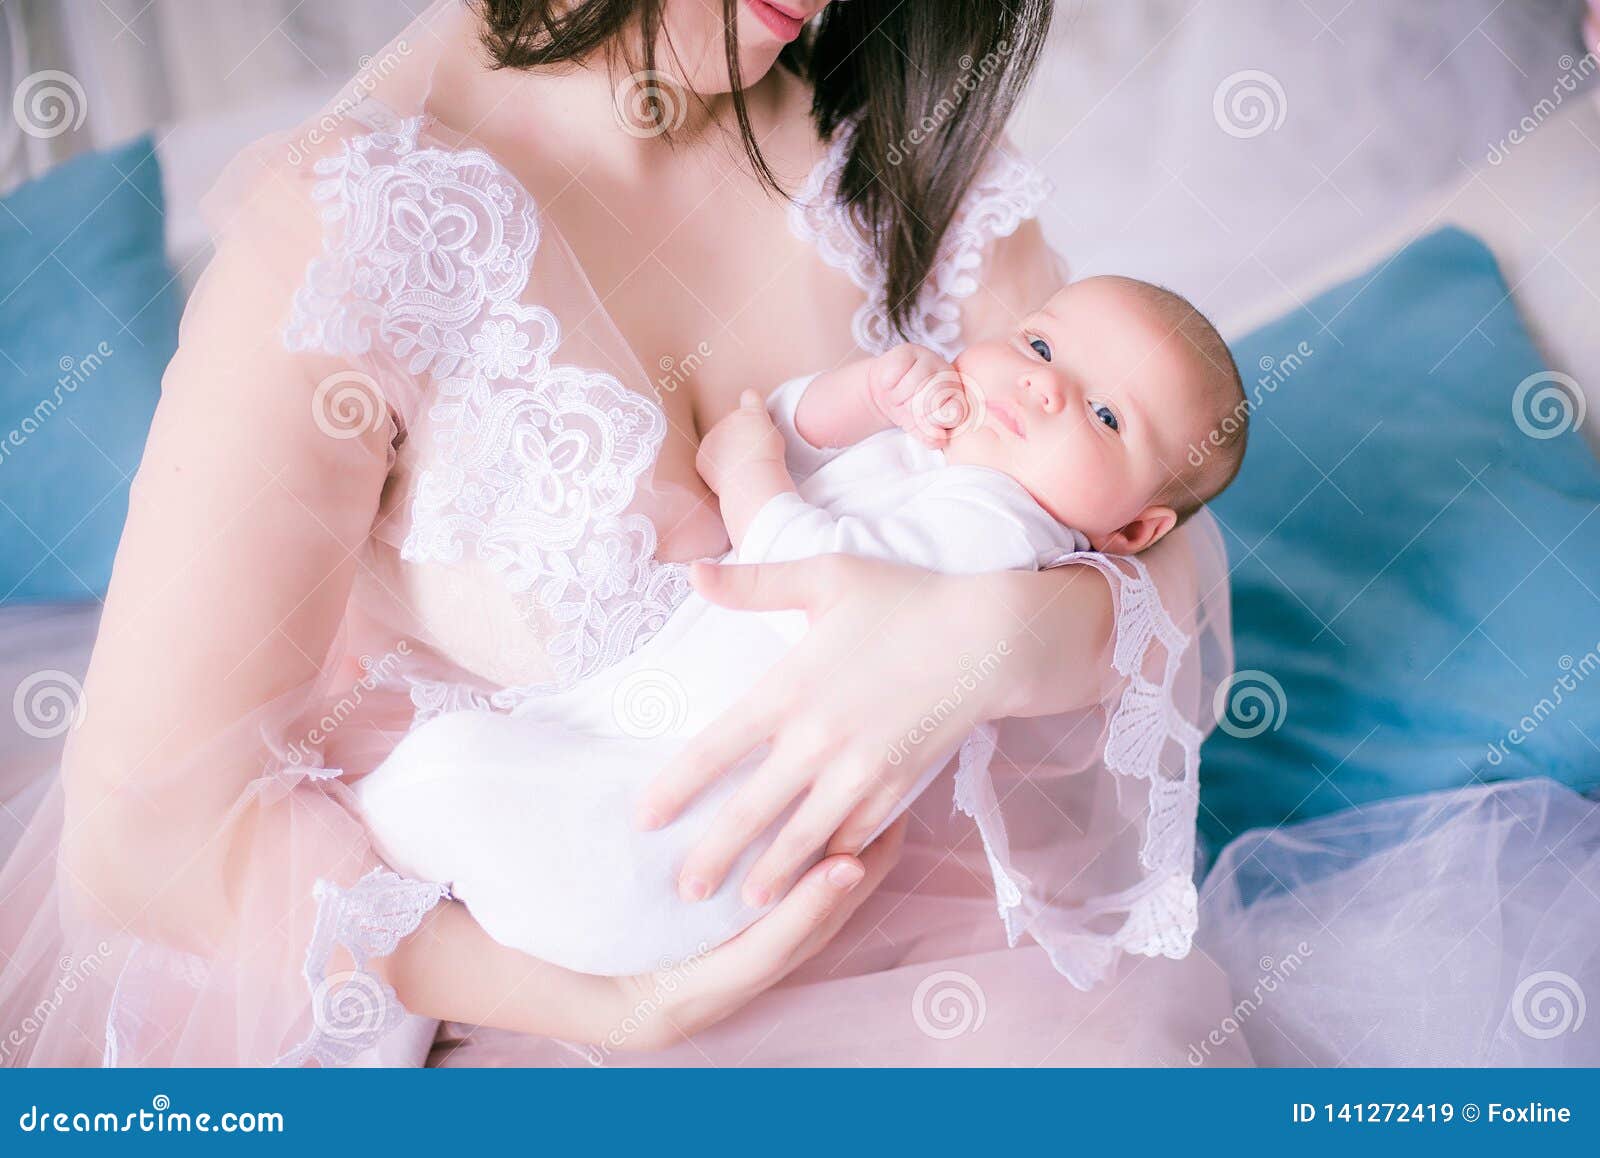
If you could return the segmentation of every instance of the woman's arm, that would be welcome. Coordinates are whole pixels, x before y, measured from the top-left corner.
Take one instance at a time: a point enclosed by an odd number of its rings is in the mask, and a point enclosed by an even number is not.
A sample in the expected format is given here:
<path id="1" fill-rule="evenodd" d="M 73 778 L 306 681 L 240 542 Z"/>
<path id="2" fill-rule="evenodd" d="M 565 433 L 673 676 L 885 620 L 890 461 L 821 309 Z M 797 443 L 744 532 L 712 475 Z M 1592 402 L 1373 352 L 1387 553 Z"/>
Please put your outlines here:
<path id="1" fill-rule="evenodd" d="M 373 382 L 344 365 L 290 354 L 279 336 L 288 294 L 319 237 L 288 209 L 273 221 L 270 247 L 223 244 L 187 316 L 136 482 L 86 686 L 84 716 L 65 757 L 66 818 L 62 849 L 63 900 L 83 918 L 152 943 L 178 948 L 224 967 L 242 1021 L 262 1027 L 260 1050 L 283 1048 L 305 1027 L 307 947 L 319 912 L 312 887 L 321 879 L 346 885 L 378 865 L 341 784 L 307 777 L 272 752 L 304 731 L 329 698 L 353 584 L 362 571 L 387 474 L 391 428 Z M 434 1016 L 589 1041 L 604 1039 L 630 1007 L 637 980 L 584 977 L 506 949 L 489 939 L 460 904 L 445 903 L 390 956 L 369 963 L 408 1008 Z M 662 1025 L 630 1043 L 637 1048 L 672 1039 L 672 1023 L 695 1028 L 725 1014 L 789 970 L 860 903 L 894 858 L 883 854 L 867 864 L 837 857 L 793 906 L 767 917 L 675 991 Z M 341 955 L 331 973 L 353 965 Z"/>
<path id="2" fill-rule="evenodd" d="M 798 798 L 794 813 L 746 878 L 745 898 L 755 904 L 777 894 L 816 850 L 856 851 L 922 777 L 929 762 L 984 720 L 1070 711 L 1100 702 L 1114 676 L 1109 653 L 1115 611 L 1107 580 L 1091 567 L 1065 567 L 1045 572 L 952 577 L 838 555 L 810 561 L 745 568 L 697 569 L 696 586 L 709 598 L 726 606 L 753 609 L 804 608 L 812 619 L 809 635 L 745 700 L 694 740 L 653 784 L 640 808 L 640 823 L 665 824 L 711 782 L 763 741 L 773 748 L 767 760 L 722 810 L 681 871 L 680 890 L 687 900 L 714 892 L 742 851 Z M 977 291 L 962 303 L 963 333 L 973 338 L 1011 330 L 1064 282 L 1065 266 L 1046 246 L 1036 220 L 991 243 Z M 981 657 L 996 656 L 995 676 L 966 689 L 968 669 Z"/>
<path id="3" fill-rule="evenodd" d="M 744 882 L 746 899 L 757 905 L 778 894 L 816 851 L 856 852 L 919 780 L 937 754 L 953 749 L 978 723 L 1003 716 L 1045 714 L 1097 703 L 1110 674 L 1111 596 L 1105 579 L 1089 568 L 1070 567 L 1042 574 L 947 575 L 839 554 L 788 563 L 693 568 L 693 580 L 699 593 L 722 606 L 751 610 L 804 609 L 810 621 L 809 633 L 732 710 L 693 739 L 652 784 L 640 806 L 641 824 L 666 824 L 702 790 L 756 746 L 770 742 L 771 754 L 721 810 L 680 871 L 680 892 L 691 901 L 715 892 L 739 854 L 798 798 L 796 810 Z M 973 683 L 973 669 L 995 673 Z"/>

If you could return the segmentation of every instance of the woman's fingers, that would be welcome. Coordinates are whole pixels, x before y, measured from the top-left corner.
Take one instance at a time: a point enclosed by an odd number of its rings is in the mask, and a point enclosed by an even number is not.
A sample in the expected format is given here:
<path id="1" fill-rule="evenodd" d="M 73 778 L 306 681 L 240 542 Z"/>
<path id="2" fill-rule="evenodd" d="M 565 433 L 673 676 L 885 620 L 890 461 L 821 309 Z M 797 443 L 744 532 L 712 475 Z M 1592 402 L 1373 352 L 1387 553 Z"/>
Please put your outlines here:
<path id="1" fill-rule="evenodd" d="M 709 827 L 687 856 L 679 877 L 679 894 L 686 901 L 698 901 L 710 896 L 721 886 L 734 862 L 782 813 L 804 789 L 810 777 L 811 760 L 772 755 L 750 775 L 749 779 L 720 809 Z"/>
<path id="2" fill-rule="evenodd" d="M 890 793 L 879 792 L 862 799 L 837 826 L 826 848 L 826 856 L 842 853 L 855 854 L 860 852 L 885 818 L 891 813 L 897 802 Z"/>
<path id="3" fill-rule="evenodd" d="M 691 800 L 771 736 L 777 706 L 768 681 L 763 681 L 750 695 L 696 735 L 665 766 L 646 787 L 636 806 L 634 824 L 643 831 L 658 828 L 674 820 Z"/>
<path id="4" fill-rule="evenodd" d="M 711 602 L 730 609 L 749 610 L 782 610 L 791 609 L 814 610 L 820 603 L 829 583 L 828 555 L 782 563 L 732 564 L 695 563 L 690 570 L 690 578 L 697 592 Z"/>
<path id="5" fill-rule="evenodd" d="M 815 785 L 747 875 L 742 894 L 746 904 L 760 908 L 781 892 L 785 884 L 795 876 L 809 859 L 825 846 L 840 824 L 856 805 L 855 796 L 837 791 L 829 791 L 825 780 Z M 859 844 L 852 848 L 829 851 L 846 851 L 853 855 L 862 849 Z"/>
<path id="6" fill-rule="evenodd" d="M 825 945 L 882 881 L 899 857 L 905 828 L 903 821 L 892 826 L 859 857 L 832 856 L 812 867 L 772 910 L 712 955 L 720 969 L 759 989 L 774 983 Z"/>

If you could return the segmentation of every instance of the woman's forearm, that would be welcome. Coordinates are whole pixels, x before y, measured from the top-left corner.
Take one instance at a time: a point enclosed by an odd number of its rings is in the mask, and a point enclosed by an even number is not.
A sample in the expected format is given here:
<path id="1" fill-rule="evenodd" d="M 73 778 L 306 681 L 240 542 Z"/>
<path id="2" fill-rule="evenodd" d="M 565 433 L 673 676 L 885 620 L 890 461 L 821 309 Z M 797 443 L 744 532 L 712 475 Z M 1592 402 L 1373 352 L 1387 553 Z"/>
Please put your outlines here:
<path id="1" fill-rule="evenodd" d="M 1092 566 L 1066 566 L 1039 572 L 1010 572 L 976 577 L 972 581 L 992 588 L 980 604 L 994 607 L 998 637 L 1008 644 L 1008 679 L 996 681 L 998 701 L 991 713 L 992 718 L 1041 716 L 1081 709 L 1099 702 L 1116 675 L 1109 662 L 1114 618 L 1112 596 L 1106 579 Z"/>
<path id="2" fill-rule="evenodd" d="M 456 1021 L 585 1043 L 599 1043 L 620 1026 L 623 1013 L 622 988 L 616 979 L 579 974 L 536 959 L 497 943 L 486 934 L 460 902 L 446 901 L 390 956 L 374 963 L 408 1011 L 443 1021 Z"/>

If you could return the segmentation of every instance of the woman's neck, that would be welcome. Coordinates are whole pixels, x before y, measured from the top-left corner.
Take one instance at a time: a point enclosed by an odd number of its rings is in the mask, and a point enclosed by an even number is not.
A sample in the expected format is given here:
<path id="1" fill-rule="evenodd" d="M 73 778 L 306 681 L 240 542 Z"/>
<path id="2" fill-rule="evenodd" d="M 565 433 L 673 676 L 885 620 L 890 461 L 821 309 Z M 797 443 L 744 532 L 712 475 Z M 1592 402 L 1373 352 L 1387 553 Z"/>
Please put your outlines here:
<path id="1" fill-rule="evenodd" d="M 620 177 L 660 170 L 673 154 L 693 153 L 736 132 L 731 94 L 702 97 L 659 81 L 656 74 L 632 73 L 609 67 L 603 58 L 540 70 L 490 69 L 470 17 L 451 30 L 436 67 L 427 101 L 428 111 L 445 127 L 487 143 L 523 145 L 550 159 L 562 158 L 569 173 L 598 168 Z M 757 118 L 781 79 L 770 75 L 746 92 L 752 115 Z"/>

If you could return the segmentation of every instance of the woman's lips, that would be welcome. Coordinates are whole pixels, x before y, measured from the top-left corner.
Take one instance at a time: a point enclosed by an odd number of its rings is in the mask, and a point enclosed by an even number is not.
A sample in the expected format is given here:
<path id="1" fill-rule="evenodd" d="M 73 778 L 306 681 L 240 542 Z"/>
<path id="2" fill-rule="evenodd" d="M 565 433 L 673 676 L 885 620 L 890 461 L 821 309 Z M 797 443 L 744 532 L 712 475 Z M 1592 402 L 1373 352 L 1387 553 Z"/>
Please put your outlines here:
<path id="1" fill-rule="evenodd" d="M 767 2 L 767 0 L 743 0 L 747 6 L 763 24 L 767 29 L 786 42 L 790 42 L 798 38 L 805 22 L 804 16 L 793 13 L 787 9 Z"/>

